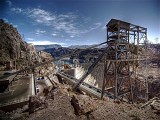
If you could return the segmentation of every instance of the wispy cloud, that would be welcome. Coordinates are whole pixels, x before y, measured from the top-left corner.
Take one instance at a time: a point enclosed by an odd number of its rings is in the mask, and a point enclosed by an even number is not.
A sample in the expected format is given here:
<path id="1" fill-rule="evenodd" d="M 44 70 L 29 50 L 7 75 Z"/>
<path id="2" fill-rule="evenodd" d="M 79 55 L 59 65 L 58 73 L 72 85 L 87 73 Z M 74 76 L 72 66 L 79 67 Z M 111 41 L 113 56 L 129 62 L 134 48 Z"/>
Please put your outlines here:
<path id="1" fill-rule="evenodd" d="M 28 43 L 33 43 L 35 45 L 46 45 L 55 44 L 59 44 L 63 46 L 63 45 L 67 45 L 65 43 L 55 42 L 50 41 L 46 40 L 42 40 L 38 41 L 34 40 L 29 40 Z"/>
<path id="2" fill-rule="evenodd" d="M 90 28 L 90 30 L 93 30 L 98 28 L 103 24 L 99 23 L 94 23 L 93 27 Z"/>
<path id="3" fill-rule="evenodd" d="M 37 35 L 43 34 L 47 31 L 43 30 L 37 29 L 36 32 Z"/>
<path id="4" fill-rule="evenodd" d="M 7 23 L 11 24 L 13 27 L 17 28 L 19 26 L 15 24 L 14 24 L 7 19 L 5 18 L 2 19 Z"/>
<path id="5" fill-rule="evenodd" d="M 51 36 L 57 36 L 57 34 L 56 33 L 52 33 Z"/>
<path id="6" fill-rule="evenodd" d="M 27 9 L 26 13 L 28 17 L 32 18 L 32 19 L 38 23 L 41 23 L 47 25 L 51 25 L 52 21 L 53 21 L 57 18 L 49 12 L 38 8 L 34 8 L 36 9 Z"/>
<path id="7" fill-rule="evenodd" d="M 97 29 L 102 26 L 102 23 L 95 23 L 91 26 L 93 27 L 90 27 L 86 30 L 81 31 L 81 33 L 87 33 L 93 30 Z"/>
<path id="8" fill-rule="evenodd" d="M 35 39 L 33 38 L 26 38 L 26 40 L 33 41 Z"/>
<path id="9" fill-rule="evenodd" d="M 103 28 L 101 29 L 106 29 L 106 25 L 105 25 L 101 27 Z"/>
<path id="10" fill-rule="evenodd" d="M 69 37 L 73 38 L 77 36 L 72 35 Z"/>
<path id="11" fill-rule="evenodd" d="M 24 13 L 24 10 L 20 8 L 11 8 L 11 11 L 17 13 Z"/>
<path id="12" fill-rule="evenodd" d="M 9 22 L 8 19 L 4 18 L 3 19 L 4 21 L 8 23 Z"/>
<path id="13" fill-rule="evenodd" d="M 13 27 L 17 28 L 19 26 L 17 25 L 13 25 Z"/>
<path id="14" fill-rule="evenodd" d="M 6 2 L 10 8 L 12 6 L 12 2 L 8 0 Z"/>
<path id="15" fill-rule="evenodd" d="M 92 27 L 88 27 L 88 30 L 84 29 L 85 26 L 83 26 L 80 24 L 76 22 L 80 19 L 81 19 L 81 21 L 85 23 L 85 22 L 89 21 L 89 17 L 88 19 L 83 19 L 79 17 L 76 13 L 72 12 L 67 13 L 63 14 L 57 14 L 53 12 L 52 13 L 48 11 L 38 8 L 29 8 L 25 9 L 19 8 L 12 8 L 11 11 L 16 13 L 20 13 L 25 15 L 29 18 L 33 20 L 36 24 L 40 24 L 46 26 L 50 26 L 54 31 L 63 32 L 66 34 L 67 34 L 72 38 L 80 36 L 82 34 L 87 33 L 100 27 L 101 25 L 101 23 L 95 23 L 90 26 Z M 53 36 L 57 36 L 56 32 L 50 35 Z M 43 32 L 37 31 L 37 34 L 39 34 Z"/>

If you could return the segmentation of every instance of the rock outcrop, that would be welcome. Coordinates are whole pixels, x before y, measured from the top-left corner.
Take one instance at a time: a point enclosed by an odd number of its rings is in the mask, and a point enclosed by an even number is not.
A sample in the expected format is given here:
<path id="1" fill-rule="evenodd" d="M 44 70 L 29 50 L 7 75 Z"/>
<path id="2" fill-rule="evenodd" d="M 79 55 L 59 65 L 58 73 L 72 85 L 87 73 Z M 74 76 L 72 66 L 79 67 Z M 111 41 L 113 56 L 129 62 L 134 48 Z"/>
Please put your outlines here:
<path id="1" fill-rule="evenodd" d="M 21 36 L 18 32 L 17 29 L 7 23 L 5 23 L 1 18 L 0 23 L 0 60 L 1 62 L 14 60 L 17 59 L 23 58 L 27 59 L 27 43 L 23 41 Z"/>
<path id="2" fill-rule="evenodd" d="M 111 99 L 101 100 L 92 97 L 86 96 L 88 95 L 77 94 L 71 91 L 69 85 L 63 85 L 59 84 L 59 86 L 51 90 L 51 94 L 46 97 L 42 97 L 32 96 L 30 99 L 28 108 L 28 112 L 21 112 L 25 110 L 16 110 L 15 112 L 9 113 L 5 113 L 2 111 L 0 111 L 0 119 L 5 120 L 54 120 L 63 120 L 61 119 L 70 120 L 107 120 L 105 119 L 112 120 L 159 120 L 159 114 L 155 114 L 154 110 L 160 107 L 157 105 L 158 101 L 156 101 L 156 103 L 149 104 L 149 107 L 151 104 L 152 109 L 145 108 L 141 109 L 135 104 L 129 104 L 121 102 L 120 103 L 114 102 Z M 23 107 L 26 108 L 28 107 Z"/>
<path id="3" fill-rule="evenodd" d="M 29 110 L 28 108 L 29 114 L 33 113 L 37 110 L 43 109 L 43 108 L 47 107 L 47 103 L 45 103 L 44 99 L 39 98 L 41 97 L 35 96 L 31 96 L 29 99 L 29 105 L 28 106 Z"/>
<path id="4" fill-rule="evenodd" d="M 24 41 L 23 40 L 21 36 L 18 32 L 17 29 L 7 23 L 5 23 L 1 18 L 0 21 L 0 63 L 3 64 L 10 61 L 14 62 L 15 65 L 17 69 L 22 69 L 26 67 L 24 66 L 33 66 L 35 64 L 42 62 L 42 60 L 43 56 L 38 54 L 36 51 L 35 46 L 32 44 L 31 43 L 29 44 Z M 49 53 L 44 54 L 47 56 L 48 54 Z M 49 57 L 50 59 L 50 56 Z M 52 60 L 52 57 L 51 58 Z"/>
<path id="5" fill-rule="evenodd" d="M 160 79 L 152 81 L 149 81 L 148 87 L 149 85 L 149 98 L 158 97 L 160 98 Z"/>
<path id="6" fill-rule="evenodd" d="M 135 107 L 135 105 L 121 102 L 120 103 L 114 102 L 110 99 L 103 100 L 99 100 L 95 98 L 80 94 L 76 94 L 68 89 L 70 89 L 70 86 L 66 85 L 59 85 L 59 86 L 51 91 L 54 97 L 54 99 L 49 98 L 45 100 L 48 104 L 47 108 L 37 111 L 36 111 L 29 116 L 29 120 L 45 120 L 43 119 L 49 120 L 53 120 L 51 119 L 58 120 L 62 119 L 69 120 L 106 120 L 104 119 L 112 120 L 110 119 L 117 120 L 137 120 L 142 119 L 140 120 L 146 119 L 153 120 L 158 120 L 159 118 L 160 117 L 151 110 L 141 109 Z"/>

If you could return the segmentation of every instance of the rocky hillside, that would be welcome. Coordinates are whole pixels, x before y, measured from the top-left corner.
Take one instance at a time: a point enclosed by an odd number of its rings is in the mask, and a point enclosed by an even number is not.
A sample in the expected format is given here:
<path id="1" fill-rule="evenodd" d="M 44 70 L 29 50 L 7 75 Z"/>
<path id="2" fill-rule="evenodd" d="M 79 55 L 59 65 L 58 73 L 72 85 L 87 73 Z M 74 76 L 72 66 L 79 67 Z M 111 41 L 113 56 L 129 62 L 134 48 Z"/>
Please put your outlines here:
<path id="1" fill-rule="evenodd" d="M 13 60 L 23 58 L 27 59 L 27 43 L 22 40 L 21 36 L 18 32 L 17 29 L 7 23 L 5 23 L 1 18 L 0 20 L 0 62 L 4 62 Z"/>
<path id="2" fill-rule="evenodd" d="M 83 51 L 78 54 L 74 55 L 71 56 L 71 59 L 75 57 L 77 57 L 81 63 L 86 62 L 92 61 L 91 62 L 95 61 L 96 58 L 98 58 L 98 56 L 102 53 L 104 49 L 102 48 L 93 48 L 95 49 L 90 49 Z M 61 57 L 62 56 L 75 53 L 76 52 L 78 52 L 84 49 L 73 49 L 65 47 L 62 47 L 57 49 L 53 48 L 46 49 L 42 50 L 51 54 L 53 58 Z"/>
<path id="3" fill-rule="evenodd" d="M 18 32 L 16 28 L 15 28 L 11 25 L 7 23 L 5 23 L 1 18 L 0 20 L 0 65 L 2 65 L 2 66 L 7 62 L 11 61 L 15 63 L 16 63 L 17 70 L 18 69 L 24 68 L 26 66 L 30 66 L 37 63 L 37 62 L 41 62 L 41 56 L 37 54 L 36 50 L 34 45 L 30 43 L 31 44 L 29 44 L 24 41 L 23 40 L 21 36 Z"/>
<path id="4" fill-rule="evenodd" d="M 52 90 L 47 94 L 44 97 L 32 96 L 29 101 L 28 106 L 24 106 L 21 110 L 20 108 L 10 113 L 5 113 L 2 111 L 0 111 L 0 119 L 5 120 L 159 120 L 159 109 L 155 107 L 158 102 L 158 100 L 154 100 L 154 104 L 150 101 L 146 104 L 145 105 L 129 104 L 122 102 L 118 100 L 114 100 L 106 98 L 104 100 L 100 100 L 92 97 L 90 97 L 84 94 L 78 94 L 74 92 L 71 91 L 71 86 L 67 85 L 61 85 L 59 84 L 58 86 L 54 86 Z M 140 107 L 143 106 L 143 108 Z"/>

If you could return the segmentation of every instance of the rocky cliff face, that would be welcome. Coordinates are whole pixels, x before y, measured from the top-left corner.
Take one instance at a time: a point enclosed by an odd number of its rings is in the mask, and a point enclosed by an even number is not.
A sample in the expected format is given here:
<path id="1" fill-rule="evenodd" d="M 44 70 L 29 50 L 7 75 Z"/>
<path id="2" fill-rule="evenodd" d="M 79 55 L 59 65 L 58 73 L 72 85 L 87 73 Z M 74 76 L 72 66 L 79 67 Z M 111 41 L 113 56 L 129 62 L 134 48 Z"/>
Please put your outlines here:
<path id="1" fill-rule="evenodd" d="M 1 64 L 3 65 L 7 62 L 12 61 L 14 62 L 17 69 L 21 69 L 25 67 L 26 66 L 31 66 L 40 62 L 44 61 L 46 61 L 42 59 L 46 59 L 48 60 L 52 59 L 52 56 L 48 56 L 48 53 L 43 53 L 42 55 L 37 53 L 34 45 L 32 44 L 28 44 L 24 41 L 23 41 L 21 36 L 18 32 L 17 29 L 7 23 L 5 23 L 1 18 L 0 20 L 0 66 Z M 45 57 L 43 56 L 47 56 L 47 58 Z"/>
<path id="2" fill-rule="evenodd" d="M 21 36 L 18 32 L 16 28 L 13 27 L 13 26 L 6 23 L 1 19 L 0 22 L 0 61 L 2 62 L 7 61 L 20 59 L 22 56 L 22 52 L 23 54 L 24 55 L 28 55 L 24 53 L 27 53 L 27 43 L 22 40 Z M 24 56 L 22 57 L 26 59 L 26 56 Z"/>

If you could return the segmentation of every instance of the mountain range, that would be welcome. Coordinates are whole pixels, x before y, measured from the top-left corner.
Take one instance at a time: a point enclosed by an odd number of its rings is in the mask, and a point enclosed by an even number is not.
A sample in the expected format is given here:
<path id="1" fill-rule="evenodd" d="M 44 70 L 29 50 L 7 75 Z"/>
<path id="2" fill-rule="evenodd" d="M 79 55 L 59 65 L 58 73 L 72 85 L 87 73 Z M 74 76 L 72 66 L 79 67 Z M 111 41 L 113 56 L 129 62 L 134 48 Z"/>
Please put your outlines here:
<path id="1" fill-rule="evenodd" d="M 35 45 L 36 51 L 40 51 L 46 49 L 53 48 L 58 49 L 56 48 L 61 48 L 62 46 L 58 44 L 51 44 L 49 45 Z"/>

